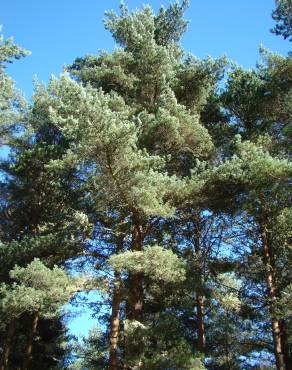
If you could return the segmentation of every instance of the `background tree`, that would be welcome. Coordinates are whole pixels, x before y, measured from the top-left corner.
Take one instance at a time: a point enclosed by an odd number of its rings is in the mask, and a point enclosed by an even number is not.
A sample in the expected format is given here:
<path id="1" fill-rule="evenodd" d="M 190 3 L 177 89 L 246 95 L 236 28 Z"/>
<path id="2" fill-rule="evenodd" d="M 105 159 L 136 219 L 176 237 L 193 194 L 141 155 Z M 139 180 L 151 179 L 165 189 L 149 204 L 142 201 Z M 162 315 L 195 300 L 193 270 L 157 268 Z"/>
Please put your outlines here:
<path id="1" fill-rule="evenodd" d="M 39 319 L 41 316 L 45 318 L 53 318 L 64 304 L 68 302 L 71 297 L 80 287 L 80 283 L 75 279 L 70 277 L 61 269 L 56 266 L 51 270 L 42 264 L 41 260 L 35 259 L 25 267 L 20 267 L 16 265 L 10 272 L 10 278 L 14 281 L 10 284 L 2 283 L 0 292 L 1 298 L 1 322 L 2 326 L 9 326 L 8 334 L 4 348 L 2 362 L 2 368 L 6 370 L 9 359 L 9 354 L 11 350 L 13 333 L 17 320 L 27 313 L 33 314 L 33 319 L 31 327 L 28 334 L 28 340 L 26 348 L 23 358 L 23 369 L 28 369 L 30 364 L 32 355 L 34 338 L 37 332 Z"/>
<path id="2" fill-rule="evenodd" d="M 287 40 L 292 41 L 292 4 L 291 0 L 276 0 L 276 9 L 273 11 L 272 16 L 275 21 L 276 21 L 276 26 L 271 31 L 277 35 L 280 35 L 284 37 L 284 39 L 289 39 Z"/>
<path id="3" fill-rule="evenodd" d="M 16 90 L 13 80 L 6 74 L 5 69 L 7 63 L 12 63 L 14 59 L 19 59 L 29 54 L 29 52 L 14 44 L 12 38 L 6 39 L 5 40 L 1 32 L 2 30 L 0 27 L 0 125 L 1 145 L 7 143 L 7 135 L 17 128 L 17 124 L 21 119 L 21 115 L 24 111 L 25 105 L 25 101 L 18 90 Z"/>

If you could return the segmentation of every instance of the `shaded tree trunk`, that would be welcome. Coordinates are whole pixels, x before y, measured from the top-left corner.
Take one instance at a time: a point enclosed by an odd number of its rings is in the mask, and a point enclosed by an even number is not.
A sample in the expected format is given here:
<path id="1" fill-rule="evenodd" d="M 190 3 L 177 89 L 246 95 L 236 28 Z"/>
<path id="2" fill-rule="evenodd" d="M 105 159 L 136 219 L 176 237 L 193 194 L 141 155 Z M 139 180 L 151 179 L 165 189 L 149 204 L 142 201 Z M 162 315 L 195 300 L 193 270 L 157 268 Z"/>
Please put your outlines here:
<path id="1" fill-rule="evenodd" d="M 272 300 L 276 295 L 276 288 L 274 276 L 274 270 L 271 252 L 265 224 L 261 221 L 260 226 L 261 237 L 263 252 L 263 261 L 265 266 L 266 276 L 266 281 L 268 293 L 268 297 Z M 282 342 L 283 333 L 281 332 L 281 328 L 280 321 L 276 318 L 271 310 L 270 311 L 272 319 L 271 320 L 272 332 L 274 347 L 274 352 L 276 363 L 277 370 L 287 370 L 290 368 L 285 366 L 284 352 Z"/>
<path id="2" fill-rule="evenodd" d="M 109 366 L 109 370 L 117 370 L 119 365 L 118 350 L 118 345 L 119 333 L 120 321 L 119 317 L 120 309 L 120 302 L 121 298 L 120 291 L 121 280 L 119 272 L 115 272 L 114 283 L 114 288 L 112 300 L 112 311 L 110 325 L 110 349 Z"/>
<path id="3" fill-rule="evenodd" d="M 33 345 L 33 341 L 36 333 L 39 320 L 39 313 L 37 310 L 35 313 L 34 311 L 32 318 L 31 327 L 29 331 L 26 349 L 24 356 L 22 370 L 27 370 L 29 369 L 32 357 Z M 41 199 L 41 194 L 37 193 L 36 196 L 36 200 L 34 209 L 31 216 L 31 232 L 33 236 L 38 236 L 40 218 L 42 202 Z"/>
<path id="4" fill-rule="evenodd" d="M 206 348 L 205 331 L 204 312 L 204 297 L 202 296 L 198 296 L 196 301 L 197 315 L 198 335 L 198 348 L 201 353 L 205 354 Z"/>
<path id="5" fill-rule="evenodd" d="M 127 310 L 127 319 L 142 322 L 143 318 L 143 291 L 142 284 L 143 274 L 139 273 L 140 274 L 136 273 L 135 274 L 129 273 L 128 281 L 127 283 L 129 291 L 128 305 Z"/>
<path id="6" fill-rule="evenodd" d="M 143 273 L 129 273 L 127 281 L 128 294 L 128 298 L 126 304 L 126 318 L 131 321 L 133 320 L 141 322 L 143 321 Z M 131 249 L 134 251 L 141 251 L 142 249 L 144 234 L 143 227 L 138 217 L 137 213 L 133 212 L 133 223 L 134 227 L 132 237 L 132 244 Z M 131 368 L 128 364 L 129 360 L 133 357 L 132 355 L 137 356 L 137 349 L 131 349 L 131 343 L 127 341 L 127 336 L 125 336 L 124 353 L 124 359 L 125 359 L 123 368 L 127 370 Z"/>
<path id="7" fill-rule="evenodd" d="M 112 310 L 110 324 L 110 347 L 109 366 L 109 370 L 118 370 L 119 366 L 118 349 L 119 331 L 120 327 L 120 310 L 121 294 L 120 290 L 121 286 L 121 279 L 120 272 L 115 271 L 114 278 L 114 284 L 112 300 Z M 122 239 L 117 242 L 117 253 L 123 251 L 123 241 Z"/>
<path id="8" fill-rule="evenodd" d="M 26 351 L 23 362 L 23 366 L 22 370 L 27 370 L 29 369 L 32 357 L 33 343 L 34 338 L 37 331 L 37 329 L 39 318 L 39 312 L 36 312 L 33 314 L 31 328 L 29 333 L 28 340 L 27 344 Z"/>
<path id="9" fill-rule="evenodd" d="M 286 327 L 286 324 L 284 320 L 281 320 L 280 322 L 281 336 L 281 340 L 284 357 L 284 361 L 286 366 L 286 369 L 289 370 L 291 367 L 292 369 L 292 354 L 289 349 L 288 338 Z"/>
<path id="10" fill-rule="evenodd" d="M 203 268 L 202 264 L 200 240 L 201 236 L 201 232 L 200 217 L 198 212 L 195 217 L 194 224 L 195 229 L 194 232 L 194 254 L 196 261 L 196 266 L 198 270 L 196 275 L 198 277 L 196 293 L 197 298 L 196 299 L 196 313 L 198 333 L 198 348 L 201 353 L 205 354 L 206 349 L 205 328 L 205 311 L 204 306 L 203 285 Z"/>
<path id="11" fill-rule="evenodd" d="M 131 320 L 135 320 L 141 322 L 143 319 L 143 286 L 142 288 L 143 274 L 141 273 L 129 273 L 128 280 L 129 297 L 128 301 L 127 314 L 127 319 Z M 136 213 L 133 216 L 134 228 L 132 238 L 132 251 L 142 251 L 143 240 L 144 236 L 143 227 Z"/>
<path id="12" fill-rule="evenodd" d="M 12 342 L 15 331 L 16 325 L 15 321 L 13 321 L 9 324 L 7 332 L 7 336 L 4 344 L 2 357 L 1 362 L 0 370 L 6 370 L 8 367 L 9 360 L 9 356 L 11 351 L 12 346 Z"/>

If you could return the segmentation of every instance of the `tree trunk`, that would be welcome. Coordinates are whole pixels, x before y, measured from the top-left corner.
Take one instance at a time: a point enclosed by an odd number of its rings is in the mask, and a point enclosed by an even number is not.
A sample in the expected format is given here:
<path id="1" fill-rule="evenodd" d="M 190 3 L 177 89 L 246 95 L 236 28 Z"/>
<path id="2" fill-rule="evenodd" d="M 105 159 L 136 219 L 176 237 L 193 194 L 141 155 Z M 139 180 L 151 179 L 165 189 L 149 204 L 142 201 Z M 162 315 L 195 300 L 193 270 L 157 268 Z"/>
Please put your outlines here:
<path id="1" fill-rule="evenodd" d="M 118 354 L 118 346 L 120 319 L 119 321 L 120 301 L 121 297 L 120 294 L 120 290 L 121 280 L 119 272 L 115 272 L 115 278 L 113 295 L 112 300 L 112 310 L 110 326 L 110 349 L 109 366 L 109 370 L 118 370 L 118 361 L 119 363 Z"/>
<path id="2" fill-rule="evenodd" d="M 285 365 L 287 370 L 292 369 L 292 355 L 290 352 L 289 348 L 287 332 L 286 328 L 286 324 L 284 320 L 281 320 L 280 323 L 281 335 L 282 351 L 283 349 L 284 359 Z"/>
<path id="3" fill-rule="evenodd" d="M 134 273 L 136 274 L 129 273 L 128 280 L 129 295 L 127 313 L 127 319 L 142 322 L 143 318 L 143 291 L 142 284 L 143 274 L 139 273 Z"/>
<path id="4" fill-rule="evenodd" d="M 276 288 L 274 276 L 274 271 L 272 259 L 266 227 L 264 223 L 260 223 L 261 235 L 262 244 L 263 250 L 263 261 L 265 266 L 266 274 L 266 280 L 268 292 L 268 297 L 272 300 L 276 295 Z M 289 367 L 286 368 L 284 358 L 284 353 L 282 343 L 282 335 L 280 321 L 275 317 L 271 309 L 270 312 L 272 319 L 271 318 L 272 333 L 274 345 L 274 352 L 276 363 L 277 370 L 288 370 Z"/>
<path id="5" fill-rule="evenodd" d="M 197 213 L 194 220 L 194 254 L 196 261 L 196 266 L 198 270 L 196 275 L 198 276 L 196 296 L 197 296 L 196 301 L 196 310 L 198 334 L 198 348 L 201 353 L 205 354 L 206 348 L 205 349 L 206 344 L 205 333 L 205 319 L 204 315 L 205 313 L 204 306 L 203 285 L 203 272 L 200 241 L 201 233 L 200 216 L 198 212 Z"/>
<path id="6" fill-rule="evenodd" d="M 118 349 L 119 331 L 120 325 L 120 321 L 119 317 L 120 313 L 120 308 L 121 294 L 120 290 L 121 286 L 121 279 L 120 272 L 115 271 L 114 278 L 114 286 L 112 300 L 112 309 L 110 325 L 110 347 L 109 366 L 109 370 L 118 370 L 119 366 Z M 116 252 L 121 252 L 123 249 L 123 241 L 122 239 L 117 242 L 117 248 Z"/>
<path id="7" fill-rule="evenodd" d="M 130 272 L 127 279 L 128 297 L 126 304 L 126 319 L 131 321 L 135 321 L 142 322 L 143 320 L 143 275 L 142 273 L 132 273 Z M 144 234 L 142 225 L 139 220 L 137 213 L 133 212 L 133 220 L 134 228 L 132 236 L 132 251 L 141 251 L 143 242 Z M 135 350 L 131 349 L 131 344 L 127 338 L 127 334 L 125 337 L 124 350 L 124 369 L 130 369 L 128 362 L 133 356 L 133 355 L 137 356 L 137 347 Z M 131 352 L 135 351 L 135 353 Z"/>
<path id="8" fill-rule="evenodd" d="M 23 362 L 23 369 L 21 370 L 28 370 L 31 362 L 32 357 L 33 343 L 34 338 L 36 333 L 39 319 L 39 312 L 35 312 L 33 315 L 31 328 L 29 333 L 28 340 L 27 344 L 26 351 Z"/>
<path id="9" fill-rule="evenodd" d="M 5 370 L 8 368 L 9 356 L 11 351 L 13 336 L 15 332 L 15 329 L 16 325 L 15 321 L 11 321 L 8 327 L 6 340 L 4 344 L 3 352 L 1 362 L 0 370 Z"/>
<path id="10" fill-rule="evenodd" d="M 204 313 L 204 297 L 202 296 L 198 296 L 196 301 L 197 313 L 198 336 L 198 348 L 201 353 L 205 354 L 206 349 L 205 346 L 205 332 Z"/>
<path id="11" fill-rule="evenodd" d="M 131 320 L 135 320 L 141 322 L 143 318 L 143 289 L 142 285 L 143 275 L 142 273 L 129 273 L 128 280 L 129 297 L 128 304 L 127 315 L 127 319 Z M 141 251 L 142 249 L 143 239 L 144 235 L 143 231 L 143 227 L 139 221 L 137 214 L 133 214 L 133 219 L 134 227 L 132 239 L 132 251 Z"/>

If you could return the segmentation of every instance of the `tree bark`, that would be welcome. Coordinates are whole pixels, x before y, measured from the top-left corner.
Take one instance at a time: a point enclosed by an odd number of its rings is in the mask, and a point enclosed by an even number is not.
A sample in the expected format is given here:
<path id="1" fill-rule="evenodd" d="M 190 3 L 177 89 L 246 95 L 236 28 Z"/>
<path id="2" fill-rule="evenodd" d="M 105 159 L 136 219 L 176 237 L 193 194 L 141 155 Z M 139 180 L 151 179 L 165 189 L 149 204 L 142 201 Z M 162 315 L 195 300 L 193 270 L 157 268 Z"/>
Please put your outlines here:
<path id="1" fill-rule="evenodd" d="M 119 359 L 118 356 L 118 345 L 119 333 L 120 321 L 119 317 L 120 307 L 120 299 L 121 301 L 120 290 L 121 280 L 119 272 L 115 272 L 115 278 L 113 295 L 112 300 L 112 310 L 110 326 L 110 349 L 109 366 L 109 370 L 118 370 Z"/>
<path id="2" fill-rule="evenodd" d="M 197 313 L 198 336 L 198 348 L 201 353 L 205 354 L 206 349 L 205 347 L 206 343 L 205 336 L 205 332 L 204 313 L 204 297 L 202 296 L 198 296 L 196 301 Z"/>
<path id="3" fill-rule="evenodd" d="M 127 319 L 131 320 L 135 320 L 141 322 L 143 319 L 143 289 L 142 285 L 143 275 L 142 273 L 129 273 L 128 280 L 129 295 L 128 304 L 127 315 Z M 136 213 L 134 213 L 133 218 L 134 228 L 132 238 L 132 251 L 141 251 L 142 249 L 144 235 L 143 228 Z"/>
<path id="4" fill-rule="evenodd" d="M 143 274 L 139 273 L 129 273 L 128 281 L 129 293 L 128 305 L 127 314 L 127 319 L 142 322 L 143 318 L 143 291 L 142 284 Z"/>
<path id="5" fill-rule="evenodd" d="M 270 248 L 266 227 L 264 223 L 260 223 L 260 227 L 261 237 L 263 252 L 263 261 L 265 266 L 266 274 L 266 279 L 268 294 L 269 299 L 273 300 L 276 296 L 276 291 L 277 291 L 275 283 L 273 263 Z M 273 314 L 272 310 L 270 310 L 271 317 L 272 317 L 271 321 L 273 341 L 274 345 L 274 352 L 276 363 L 277 370 L 287 370 L 290 368 L 285 366 L 283 345 L 282 344 L 282 335 L 280 322 Z"/>
<path id="6" fill-rule="evenodd" d="M 34 338 L 36 333 L 39 319 L 39 312 L 35 312 L 33 315 L 32 319 L 32 323 L 28 338 L 27 347 L 26 346 L 26 351 L 23 362 L 23 366 L 22 370 L 27 370 L 29 369 L 32 357 L 33 343 Z"/>
<path id="7" fill-rule="evenodd" d="M 195 217 L 194 224 L 194 255 L 197 263 L 196 265 L 198 270 L 197 273 L 198 279 L 197 283 L 196 300 L 196 311 L 198 334 L 198 348 L 201 353 L 205 354 L 206 349 L 205 326 L 205 313 L 204 306 L 203 285 L 203 271 L 202 264 L 200 240 L 201 234 L 200 217 L 198 212 Z"/>
<path id="8" fill-rule="evenodd" d="M 285 365 L 287 370 L 289 370 L 291 367 L 292 369 L 292 355 L 289 350 L 288 338 L 286 328 L 286 324 L 284 320 L 280 320 L 281 338 L 282 348 L 283 352 Z"/>
<path id="9" fill-rule="evenodd" d="M 119 333 L 120 323 L 120 319 L 119 317 L 120 313 L 121 291 L 120 293 L 121 285 L 121 279 L 120 272 L 115 271 L 114 278 L 114 284 L 112 300 L 112 309 L 110 325 L 110 347 L 109 366 L 109 370 L 118 370 L 119 366 L 118 347 Z M 123 241 L 122 239 L 117 242 L 117 252 L 121 252 L 123 249 Z"/>
<path id="10" fill-rule="evenodd" d="M 9 360 L 9 356 L 11 351 L 12 345 L 13 336 L 15 332 L 15 329 L 16 325 L 15 321 L 11 321 L 8 327 L 6 340 L 4 345 L 2 357 L 1 362 L 0 370 L 6 370 L 8 367 Z"/>
<path id="11" fill-rule="evenodd" d="M 132 273 L 130 272 L 128 276 L 127 282 L 128 294 L 128 298 L 126 302 L 126 318 L 130 321 L 134 321 L 143 322 L 143 273 Z M 136 212 L 133 212 L 133 223 L 134 227 L 132 237 L 132 242 L 131 249 L 134 251 L 140 251 L 142 250 L 144 234 L 143 227 Z M 128 340 L 126 334 L 125 338 L 124 349 L 124 369 L 130 369 L 128 362 L 133 356 L 133 355 L 137 356 L 137 349 L 135 349 L 135 353 L 132 354 L 131 344 Z"/>

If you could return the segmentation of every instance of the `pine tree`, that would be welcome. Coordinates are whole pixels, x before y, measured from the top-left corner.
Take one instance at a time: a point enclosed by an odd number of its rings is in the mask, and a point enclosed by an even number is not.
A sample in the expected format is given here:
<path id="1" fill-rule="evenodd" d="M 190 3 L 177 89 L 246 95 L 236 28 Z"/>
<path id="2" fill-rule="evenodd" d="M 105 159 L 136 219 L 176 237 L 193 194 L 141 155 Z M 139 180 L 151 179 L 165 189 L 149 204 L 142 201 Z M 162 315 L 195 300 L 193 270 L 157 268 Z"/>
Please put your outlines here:
<path id="1" fill-rule="evenodd" d="M 96 170 L 95 186 L 92 191 L 100 195 L 99 204 L 105 201 L 105 207 L 123 211 L 125 219 L 130 219 L 131 250 L 140 252 L 148 234 L 148 225 L 160 217 L 168 216 L 174 211 L 169 201 L 182 186 L 182 180 L 174 176 L 182 176 L 181 169 L 189 175 L 190 167 L 183 169 L 180 165 L 181 161 L 190 160 L 190 166 L 194 164 L 196 158 L 207 156 L 213 147 L 206 129 L 200 123 L 199 114 L 218 79 L 224 62 L 208 60 L 200 63 L 193 58 L 185 58 L 177 42 L 186 25 L 182 15 L 187 3 L 180 6 L 174 5 L 154 16 L 149 7 L 131 14 L 125 6 L 121 5 L 121 15 L 110 12 L 106 21 L 106 25 L 122 48 L 114 51 L 112 55 L 104 53 L 96 57 L 80 58 L 68 69 L 84 87 L 73 83 L 65 77 L 59 81 L 51 81 L 50 94 L 58 97 L 60 102 L 56 102 L 52 114 L 57 125 L 63 126 L 62 130 L 80 141 L 80 148 L 76 148 L 82 161 L 92 161 Z M 130 293 L 126 306 L 126 315 L 128 319 L 143 322 L 143 274 L 129 272 L 127 284 Z M 186 87 L 198 78 L 202 81 L 201 87 L 191 90 Z M 57 112 L 62 107 L 67 106 L 67 111 L 62 110 L 61 117 Z M 168 29 L 170 16 L 174 28 Z M 86 117 L 87 127 L 79 119 Z M 71 91 L 76 91 L 73 100 Z M 197 100 L 197 105 L 188 106 Z M 79 106 L 78 112 L 72 107 Z M 87 138 L 94 138 L 91 143 Z M 77 132 L 73 132 L 73 125 Z"/>
<path id="2" fill-rule="evenodd" d="M 57 314 L 61 306 L 68 302 L 71 297 L 80 287 L 77 280 L 68 276 L 64 271 L 56 266 L 51 270 L 42 264 L 41 260 L 35 259 L 25 267 L 20 267 L 16 265 L 10 272 L 10 278 L 14 281 L 10 284 L 2 283 L 0 290 L 1 300 L 1 325 L 9 327 L 8 334 L 4 348 L 3 356 L 1 365 L 3 369 L 7 368 L 12 343 L 11 343 L 16 321 L 26 313 L 32 314 L 33 318 L 23 359 L 23 370 L 28 369 L 31 361 L 34 338 L 36 334 L 40 317 L 48 318 L 52 318 Z"/>
<path id="3" fill-rule="evenodd" d="M 33 106 L 22 121 L 21 135 L 9 137 L 11 152 L 7 160 L 3 161 L 1 165 L 3 173 L 1 195 L 2 199 L 1 226 L 1 250 L 0 254 L 1 266 L 1 282 L 9 283 L 9 271 L 13 269 L 16 263 L 24 267 L 38 257 L 52 268 L 54 264 L 62 265 L 69 258 L 81 252 L 86 234 L 89 228 L 88 220 L 84 213 L 80 212 L 77 203 L 72 207 L 77 189 L 73 191 L 75 175 L 72 168 L 62 172 L 56 170 L 52 170 L 49 166 L 50 161 L 59 158 L 64 150 L 65 144 L 57 130 L 50 123 L 46 114 L 45 107 L 39 105 L 36 98 Z M 21 332 L 27 330 L 27 326 L 17 325 L 17 317 L 9 327 L 3 328 L 2 337 L 5 342 L 5 336 L 11 337 L 11 326 L 15 327 L 14 339 L 20 339 L 29 332 Z M 25 321 L 34 323 L 39 320 L 35 313 L 29 312 L 25 317 Z"/>
<path id="4" fill-rule="evenodd" d="M 160 169 L 179 176 L 188 175 L 197 158 L 207 156 L 213 146 L 206 130 L 200 123 L 200 113 L 220 76 L 225 62 L 223 59 L 218 61 L 208 60 L 201 62 L 192 57 L 185 57 L 178 43 L 180 37 L 186 26 L 182 16 L 187 3 L 171 6 L 167 9 L 161 9 L 157 16 L 153 15 L 148 7 L 131 14 L 125 6 L 121 5 L 121 15 L 110 12 L 106 21 L 106 27 L 111 31 L 116 41 L 124 48 L 115 50 L 112 55 L 104 53 L 96 57 L 92 56 L 78 59 L 68 70 L 79 81 L 85 85 L 89 84 L 96 89 L 101 88 L 106 93 L 119 94 L 130 108 L 132 116 L 136 121 L 135 126 L 139 128 L 137 143 L 137 148 L 147 151 L 155 156 L 159 155 L 164 162 Z M 147 239 L 147 234 L 142 231 L 148 228 L 141 224 L 142 216 L 135 212 L 132 219 L 136 230 L 131 249 L 140 251 L 142 239 Z M 129 274 L 130 285 L 137 283 L 137 275 L 133 276 Z M 141 302 L 137 298 L 137 307 L 141 307 Z M 164 155 L 168 155 L 168 159 L 165 163 Z M 146 194 L 145 183 L 142 194 Z M 137 320 L 138 316 L 134 314 L 133 319 Z M 162 212 L 155 215 L 164 216 Z M 199 80 L 200 84 L 194 85 Z M 152 196 L 152 202 L 156 199 Z M 184 162 L 188 163 L 187 167 Z"/>
<path id="5" fill-rule="evenodd" d="M 21 48 L 14 44 L 12 38 L 4 39 L 0 28 L 0 125 L 1 145 L 7 144 L 7 137 L 16 127 L 18 122 L 21 121 L 21 115 L 24 111 L 26 103 L 24 99 L 16 89 L 13 81 L 6 73 L 5 69 L 7 63 L 11 63 L 15 59 L 19 59 L 29 54 L 26 50 Z"/>
<path id="6" fill-rule="evenodd" d="M 289 183 L 291 176 L 291 163 L 287 159 L 283 159 L 271 156 L 268 152 L 252 143 L 247 141 L 243 143 L 238 143 L 238 152 L 230 159 L 214 170 L 216 174 L 213 180 L 216 187 L 221 184 L 225 187 L 233 187 L 237 184 L 244 186 L 244 192 L 238 193 L 237 198 L 237 207 L 241 204 L 245 211 L 253 218 L 257 225 L 257 230 L 261 243 L 261 262 L 263 265 L 263 274 L 265 275 L 268 299 L 270 310 L 271 323 L 274 342 L 274 352 L 278 369 L 285 369 L 284 348 L 285 344 L 281 330 L 281 325 L 277 317 L 273 311 L 273 303 L 281 293 L 276 283 L 280 279 L 275 277 L 282 272 L 277 267 L 278 261 L 282 256 L 271 241 L 270 230 L 271 226 L 279 216 L 289 201 Z M 233 197 L 233 202 L 236 201 Z"/>

